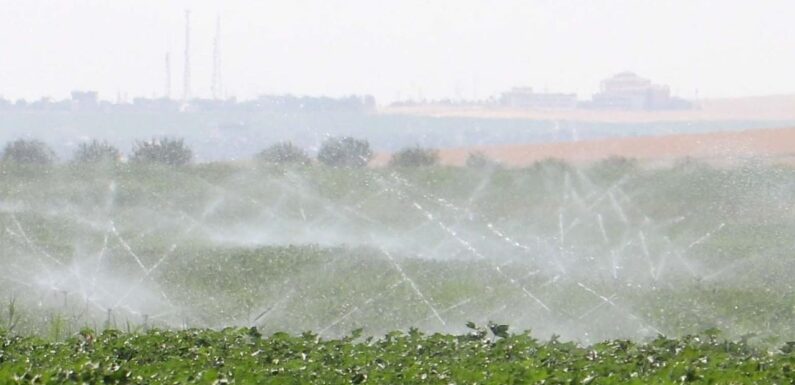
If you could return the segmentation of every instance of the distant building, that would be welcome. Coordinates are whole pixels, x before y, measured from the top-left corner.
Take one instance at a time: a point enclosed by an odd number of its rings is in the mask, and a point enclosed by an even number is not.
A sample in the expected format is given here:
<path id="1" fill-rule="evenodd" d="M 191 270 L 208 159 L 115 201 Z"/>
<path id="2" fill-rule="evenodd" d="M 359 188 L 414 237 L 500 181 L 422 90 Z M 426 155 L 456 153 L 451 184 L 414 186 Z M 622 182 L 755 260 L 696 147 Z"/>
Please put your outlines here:
<path id="1" fill-rule="evenodd" d="M 640 110 L 657 110 L 688 109 L 692 107 L 691 103 L 679 98 L 672 97 L 669 86 L 655 85 L 648 79 L 643 78 L 631 72 L 622 72 L 602 81 L 599 93 L 593 95 L 592 102 L 583 104 L 585 107 L 601 109 Z"/>
<path id="2" fill-rule="evenodd" d="M 577 107 L 577 98 L 576 94 L 559 93 L 535 93 L 531 87 L 516 87 L 502 94 L 500 99 L 502 104 L 509 107 L 516 108 L 543 109 L 572 109 Z"/>
<path id="3" fill-rule="evenodd" d="M 71 107 L 72 111 L 92 111 L 97 110 L 98 106 L 99 106 L 98 93 L 94 91 L 71 91 Z"/>

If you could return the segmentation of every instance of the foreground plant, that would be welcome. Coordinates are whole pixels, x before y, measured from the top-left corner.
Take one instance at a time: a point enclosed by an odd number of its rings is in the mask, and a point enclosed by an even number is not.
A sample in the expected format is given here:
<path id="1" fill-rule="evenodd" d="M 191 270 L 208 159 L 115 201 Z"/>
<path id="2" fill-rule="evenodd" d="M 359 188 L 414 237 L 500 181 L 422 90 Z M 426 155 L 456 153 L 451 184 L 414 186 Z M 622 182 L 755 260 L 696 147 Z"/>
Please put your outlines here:
<path id="1" fill-rule="evenodd" d="M 426 335 L 413 328 L 408 333 L 392 332 L 380 339 L 361 338 L 358 332 L 342 339 L 324 340 L 310 332 L 296 337 L 281 332 L 264 339 L 255 328 L 175 331 L 152 330 L 144 334 L 125 334 L 111 329 L 98 334 L 88 329 L 63 342 L 53 343 L 35 338 L 11 337 L 0 330 L 0 383 L 118 383 L 141 384 L 204 383 L 398 384 L 504 384 L 515 383 L 538 384 L 791 384 L 795 379 L 795 359 L 790 344 L 773 353 L 754 349 L 744 341 L 735 342 L 720 340 L 713 334 L 670 339 L 661 337 L 647 343 L 627 341 L 608 341 L 586 347 L 553 339 L 544 343 L 527 334 L 508 334 L 506 325 L 490 324 L 491 338 L 485 328 L 470 325 L 474 332 L 459 336 L 443 334 Z"/>

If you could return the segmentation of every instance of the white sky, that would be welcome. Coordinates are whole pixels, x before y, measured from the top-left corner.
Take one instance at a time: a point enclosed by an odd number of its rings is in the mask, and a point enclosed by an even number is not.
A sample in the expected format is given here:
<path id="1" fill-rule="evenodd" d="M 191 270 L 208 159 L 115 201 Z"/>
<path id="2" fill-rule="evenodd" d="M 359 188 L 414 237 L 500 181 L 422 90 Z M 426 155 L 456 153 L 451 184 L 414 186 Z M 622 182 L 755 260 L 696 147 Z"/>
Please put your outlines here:
<path id="1" fill-rule="evenodd" d="M 284 0 L 0 0 L 0 95 L 10 98 L 66 97 L 71 89 L 96 89 L 104 99 L 114 99 L 119 91 L 131 97 L 164 94 L 164 54 L 172 51 L 172 96 L 182 95 L 184 9 L 192 9 L 192 87 L 196 96 L 209 96 L 212 65 L 212 44 L 217 13 L 222 17 L 223 72 L 225 93 L 246 99 L 266 92 L 321 95 L 373 94 L 382 102 L 421 95 L 428 98 L 490 96 L 515 85 L 527 85 L 539 90 L 575 92 L 587 99 L 606 75 L 629 69 L 658 83 L 669 84 L 678 95 L 692 99 L 697 88 L 701 97 L 713 97 L 795 93 L 795 1 L 789 0 Z"/>

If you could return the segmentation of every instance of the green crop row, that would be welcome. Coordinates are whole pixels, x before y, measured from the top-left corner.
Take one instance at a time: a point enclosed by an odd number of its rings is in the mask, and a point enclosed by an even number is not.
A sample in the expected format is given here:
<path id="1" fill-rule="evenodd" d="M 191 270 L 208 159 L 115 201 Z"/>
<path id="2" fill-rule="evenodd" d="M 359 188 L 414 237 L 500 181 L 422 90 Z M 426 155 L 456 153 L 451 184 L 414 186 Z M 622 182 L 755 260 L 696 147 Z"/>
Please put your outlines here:
<path id="1" fill-rule="evenodd" d="M 589 346 L 560 342 L 555 338 L 541 342 L 527 333 L 508 335 L 506 326 L 490 324 L 487 329 L 470 324 L 471 332 L 461 335 L 437 334 L 425 335 L 414 328 L 407 333 L 393 332 L 381 338 L 361 338 L 357 331 L 346 338 L 325 340 L 312 333 L 295 336 L 280 332 L 264 339 L 255 328 L 174 331 L 152 330 L 140 335 L 108 330 L 99 334 L 86 330 L 62 342 L 48 342 L 32 337 L 12 337 L 0 332 L 0 384 L 54 384 L 77 383 L 134 384 L 492 384 L 788 384 L 795 382 L 793 343 L 786 344 L 775 352 L 757 350 L 741 340 L 735 342 L 719 339 L 715 330 L 674 340 L 661 337 L 643 343 L 621 340 L 606 341 Z"/>

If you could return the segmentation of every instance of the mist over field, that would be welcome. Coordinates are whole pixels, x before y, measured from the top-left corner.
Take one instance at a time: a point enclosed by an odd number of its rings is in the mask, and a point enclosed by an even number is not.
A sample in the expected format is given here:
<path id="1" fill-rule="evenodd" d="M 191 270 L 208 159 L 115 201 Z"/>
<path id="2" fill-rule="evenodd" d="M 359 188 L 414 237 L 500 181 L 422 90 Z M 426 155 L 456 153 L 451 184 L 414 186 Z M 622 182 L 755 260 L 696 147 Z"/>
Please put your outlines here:
<path id="1" fill-rule="evenodd" d="M 791 209 L 795 179 L 790 168 L 750 165 L 727 171 L 696 163 L 650 171 L 621 159 L 582 169 L 551 160 L 526 169 L 437 168 L 377 170 L 328 168 L 321 166 L 275 167 L 264 162 L 254 168 L 206 165 L 181 170 L 141 165 L 59 167 L 46 172 L 32 168 L 4 168 L 3 233 L 6 288 L 28 306 L 61 309 L 74 322 L 145 322 L 169 327 L 194 326 L 256 325 L 265 330 L 317 330 L 332 337 L 363 326 L 370 334 L 414 326 L 441 331 L 460 331 L 466 321 L 496 321 L 579 340 L 686 334 L 717 326 L 736 336 L 756 331 L 753 324 L 765 323 L 765 334 L 790 337 L 789 306 L 773 310 L 790 300 L 792 264 L 788 234 L 795 224 Z"/>

